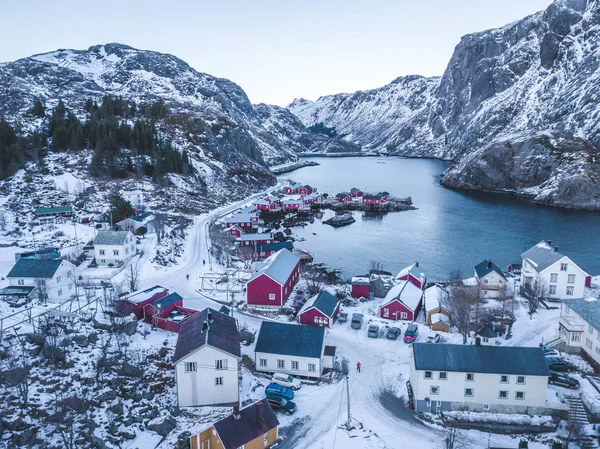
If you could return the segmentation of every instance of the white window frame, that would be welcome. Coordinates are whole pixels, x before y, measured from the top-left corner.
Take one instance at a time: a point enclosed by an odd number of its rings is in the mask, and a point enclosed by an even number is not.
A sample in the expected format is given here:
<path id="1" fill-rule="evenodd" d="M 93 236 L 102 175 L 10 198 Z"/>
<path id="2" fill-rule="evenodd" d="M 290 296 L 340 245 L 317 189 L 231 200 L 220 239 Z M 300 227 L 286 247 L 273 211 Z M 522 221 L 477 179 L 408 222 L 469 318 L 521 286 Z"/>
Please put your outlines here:
<path id="1" fill-rule="evenodd" d="M 439 395 L 440 393 L 440 387 L 438 386 L 430 386 L 430 395 Z"/>
<path id="2" fill-rule="evenodd" d="M 424 379 L 428 379 L 429 380 L 433 379 L 433 372 L 431 371 L 425 371 L 424 374 Z"/>
<path id="3" fill-rule="evenodd" d="M 465 388 L 464 392 L 464 396 L 467 397 L 474 397 L 474 388 Z M 468 392 L 470 389 L 471 394 L 468 394 Z"/>
<path id="4" fill-rule="evenodd" d="M 465 381 L 472 382 L 474 382 L 474 373 L 466 373 L 465 376 Z"/>
<path id="5" fill-rule="evenodd" d="M 557 290 L 557 286 L 555 285 L 550 285 L 549 288 L 549 294 L 551 295 L 555 295 Z"/>
<path id="6" fill-rule="evenodd" d="M 259 361 L 259 366 L 262 367 L 267 367 L 267 359 L 264 358 L 260 358 Z"/>
<path id="7" fill-rule="evenodd" d="M 526 383 L 526 376 L 522 375 L 518 375 L 516 379 L 516 384 L 521 385 L 525 385 Z"/>
<path id="8" fill-rule="evenodd" d="M 439 372 L 438 377 L 439 380 L 447 380 L 448 378 L 448 373 L 446 372 Z"/>
<path id="9" fill-rule="evenodd" d="M 269 300 L 274 300 L 276 299 L 276 295 L 272 293 L 270 293 L 269 296 Z"/>
<path id="10" fill-rule="evenodd" d="M 223 377 L 221 376 L 217 377 L 215 377 L 215 386 L 223 386 Z"/>
<path id="11" fill-rule="evenodd" d="M 566 295 L 569 296 L 573 296 L 574 294 L 574 286 L 567 286 L 566 289 Z"/>
<path id="12" fill-rule="evenodd" d="M 291 369 L 293 370 L 297 370 L 295 371 L 299 370 L 299 361 L 291 361 Z"/>
<path id="13" fill-rule="evenodd" d="M 551 273 L 550 278 L 550 282 L 558 282 L 558 273 Z"/>
<path id="14" fill-rule="evenodd" d="M 215 369 L 218 370 L 227 370 L 227 359 L 220 359 L 215 361 Z"/>
<path id="15" fill-rule="evenodd" d="M 313 364 L 309 363 L 308 366 L 308 371 L 311 372 L 316 372 L 316 364 Z"/>
<path id="16" fill-rule="evenodd" d="M 100 249 L 99 251 L 99 255 L 105 255 L 105 251 L 104 249 Z"/>
<path id="17" fill-rule="evenodd" d="M 508 384 L 510 381 L 510 376 L 508 375 L 501 375 L 500 378 L 500 383 L 504 384 Z M 506 378 L 506 380 L 503 380 L 503 378 Z"/>
<path id="18" fill-rule="evenodd" d="M 185 374 L 186 373 L 193 373 L 197 372 L 197 363 L 195 362 L 185 362 L 184 367 Z"/>
<path id="19" fill-rule="evenodd" d="M 523 391 L 516 391 L 515 394 L 515 399 L 518 400 L 525 400 L 525 392 Z M 518 396 L 521 395 L 521 397 Z"/>
<path id="20" fill-rule="evenodd" d="M 576 276 L 575 274 L 568 274 L 568 278 L 567 283 L 572 284 L 576 283 L 575 282 Z"/>
<path id="21" fill-rule="evenodd" d="M 560 271 L 568 271 L 568 263 L 561 263 L 560 266 Z"/>
<path id="22" fill-rule="evenodd" d="M 18 285 L 23 286 L 24 284 L 24 279 L 18 279 Z"/>
<path id="23" fill-rule="evenodd" d="M 116 249 L 114 250 L 113 251 L 113 255 L 115 256 L 119 256 L 119 251 L 120 250 Z"/>
<path id="24" fill-rule="evenodd" d="M 278 359 L 277 362 L 277 368 L 280 369 L 285 369 L 285 360 L 283 359 Z"/>
<path id="25" fill-rule="evenodd" d="M 500 390 L 498 396 L 499 399 L 508 399 L 508 390 Z"/>
<path id="26" fill-rule="evenodd" d="M 407 319 L 408 317 L 408 313 L 406 312 L 401 312 L 401 319 Z"/>

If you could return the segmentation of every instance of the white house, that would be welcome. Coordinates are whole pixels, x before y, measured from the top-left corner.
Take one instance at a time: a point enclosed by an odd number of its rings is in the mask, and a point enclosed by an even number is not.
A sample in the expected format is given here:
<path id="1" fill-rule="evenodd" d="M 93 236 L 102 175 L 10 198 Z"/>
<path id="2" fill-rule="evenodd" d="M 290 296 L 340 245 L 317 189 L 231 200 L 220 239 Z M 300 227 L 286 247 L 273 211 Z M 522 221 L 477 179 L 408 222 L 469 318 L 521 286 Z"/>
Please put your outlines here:
<path id="1" fill-rule="evenodd" d="M 568 257 L 561 253 L 556 246 L 552 246 L 550 241 L 542 241 L 522 254 L 521 285 L 536 281 L 541 282 L 547 287 L 549 299 L 553 299 L 558 300 L 572 298 L 584 298 L 584 291 L 589 274 L 582 269 Z"/>
<path id="2" fill-rule="evenodd" d="M 335 348 L 327 346 L 327 357 L 325 354 L 326 350 L 325 339 L 326 329 L 322 327 L 300 325 L 263 321 L 260 330 L 255 348 L 255 363 L 257 371 L 272 373 L 282 372 L 297 376 L 320 378 L 324 368 L 333 368 Z"/>
<path id="3" fill-rule="evenodd" d="M 507 280 L 501 269 L 490 260 L 485 260 L 474 267 L 475 277 L 479 285 L 481 298 L 488 298 L 492 299 L 499 298 L 504 298 L 506 294 L 506 286 Z"/>
<path id="4" fill-rule="evenodd" d="M 561 314 L 559 320 L 559 333 L 564 343 L 563 349 L 568 352 L 578 352 L 583 351 L 589 355 L 596 363 L 600 364 L 600 301 L 596 298 L 587 298 L 585 299 L 570 299 L 562 301 L 561 310 Z"/>
<path id="5" fill-rule="evenodd" d="M 463 410 L 482 412 L 539 414 L 547 412 L 546 396 L 549 371 L 541 348 L 415 343 L 410 366 L 410 382 L 416 412 L 436 413 L 440 411 Z"/>
<path id="6" fill-rule="evenodd" d="M 99 231 L 94 240 L 94 252 L 97 265 L 110 265 L 119 266 L 123 264 L 136 254 L 136 240 L 134 235 L 129 231 Z"/>
<path id="7" fill-rule="evenodd" d="M 182 407 L 224 404 L 232 404 L 239 401 L 239 367 L 241 359 L 240 340 L 237 324 L 235 319 L 213 309 L 208 308 L 200 312 L 190 316 L 181 326 L 178 336 L 174 357 L 178 405 Z"/>
<path id="8" fill-rule="evenodd" d="M 61 259 L 51 259 L 47 260 L 35 259 L 19 259 L 13 267 L 6 277 L 14 293 L 20 291 L 27 296 L 50 300 L 59 299 L 68 299 L 76 293 L 74 286 L 73 278 L 75 267 L 72 263 Z"/>
<path id="9" fill-rule="evenodd" d="M 133 208 L 138 209 L 143 209 L 145 204 L 144 201 L 143 192 L 140 190 L 134 190 L 132 191 L 122 191 L 122 197 L 131 204 Z"/>

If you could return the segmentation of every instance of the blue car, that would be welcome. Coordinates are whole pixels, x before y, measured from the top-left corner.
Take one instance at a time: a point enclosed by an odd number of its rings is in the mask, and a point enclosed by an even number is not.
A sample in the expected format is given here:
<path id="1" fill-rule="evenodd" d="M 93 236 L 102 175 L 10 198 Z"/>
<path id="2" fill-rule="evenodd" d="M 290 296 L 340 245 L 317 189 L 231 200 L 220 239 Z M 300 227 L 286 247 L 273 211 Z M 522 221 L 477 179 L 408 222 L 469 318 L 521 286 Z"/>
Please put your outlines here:
<path id="1" fill-rule="evenodd" d="M 290 389 L 274 383 L 270 383 L 266 388 L 265 392 L 268 399 L 284 399 L 289 401 L 294 399 L 294 392 Z"/>

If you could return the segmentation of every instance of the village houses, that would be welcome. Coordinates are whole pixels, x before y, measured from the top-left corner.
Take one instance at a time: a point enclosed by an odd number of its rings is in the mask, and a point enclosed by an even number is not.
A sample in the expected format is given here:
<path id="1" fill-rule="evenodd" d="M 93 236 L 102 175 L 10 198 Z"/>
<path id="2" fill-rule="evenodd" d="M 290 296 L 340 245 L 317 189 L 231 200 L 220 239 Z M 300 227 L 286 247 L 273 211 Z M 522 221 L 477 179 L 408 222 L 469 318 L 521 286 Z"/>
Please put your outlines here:
<path id="1" fill-rule="evenodd" d="M 107 231 L 98 231 L 94 241 L 94 252 L 96 264 L 106 266 L 120 266 L 124 264 L 136 254 L 136 240 L 134 235 L 129 231 Z"/>
<path id="2" fill-rule="evenodd" d="M 303 324 L 315 326 L 322 326 L 330 328 L 340 311 L 341 302 L 338 298 L 327 291 L 323 291 L 318 294 L 308 299 L 298 313 L 300 323 Z"/>
<path id="3" fill-rule="evenodd" d="M 574 299 L 566 299 L 562 301 L 558 332 L 562 342 L 558 348 L 570 353 L 578 353 L 582 351 L 586 353 L 596 364 L 600 365 L 600 301 L 596 298 Z"/>
<path id="4" fill-rule="evenodd" d="M 505 276 L 500 268 L 490 260 L 485 260 L 474 267 L 474 274 L 480 290 L 480 297 L 488 299 L 503 299 L 506 295 L 507 281 Z"/>
<path id="5" fill-rule="evenodd" d="M 43 300 L 55 300 L 68 299 L 75 294 L 74 284 L 75 266 L 71 263 L 65 260 L 59 259 L 28 259 L 20 258 L 15 264 L 6 277 L 10 286 L 0 290 L 0 295 L 11 301 L 10 297 L 17 298 L 37 298 Z"/>
<path id="6" fill-rule="evenodd" d="M 247 304 L 251 306 L 279 308 L 283 305 L 291 293 L 300 276 L 300 259 L 290 251 L 283 249 L 270 256 L 262 263 L 257 266 L 258 270 L 250 278 L 247 284 Z"/>

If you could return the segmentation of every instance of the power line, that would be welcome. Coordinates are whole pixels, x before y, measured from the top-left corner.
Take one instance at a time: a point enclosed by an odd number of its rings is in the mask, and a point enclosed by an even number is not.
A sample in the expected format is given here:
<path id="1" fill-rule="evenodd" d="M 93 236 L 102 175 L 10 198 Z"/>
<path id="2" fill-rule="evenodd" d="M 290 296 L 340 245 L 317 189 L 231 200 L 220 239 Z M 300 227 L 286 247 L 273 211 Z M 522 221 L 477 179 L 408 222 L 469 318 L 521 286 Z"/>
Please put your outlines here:
<path id="1" fill-rule="evenodd" d="M 341 414 L 341 409 L 343 397 L 343 395 L 342 390 L 340 393 L 340 402 L 338 412 L 338 416 L 336 422 L 336 427 L 334 435 L 333 448 L 334 449 L 335 449 L 336 440 L 337 436 L 337 432 L 339 423 L 339 419 Z M 342 389 L 343 391 L 343 384 L 342 382 L 342 386 L 341 391 Z"/>

